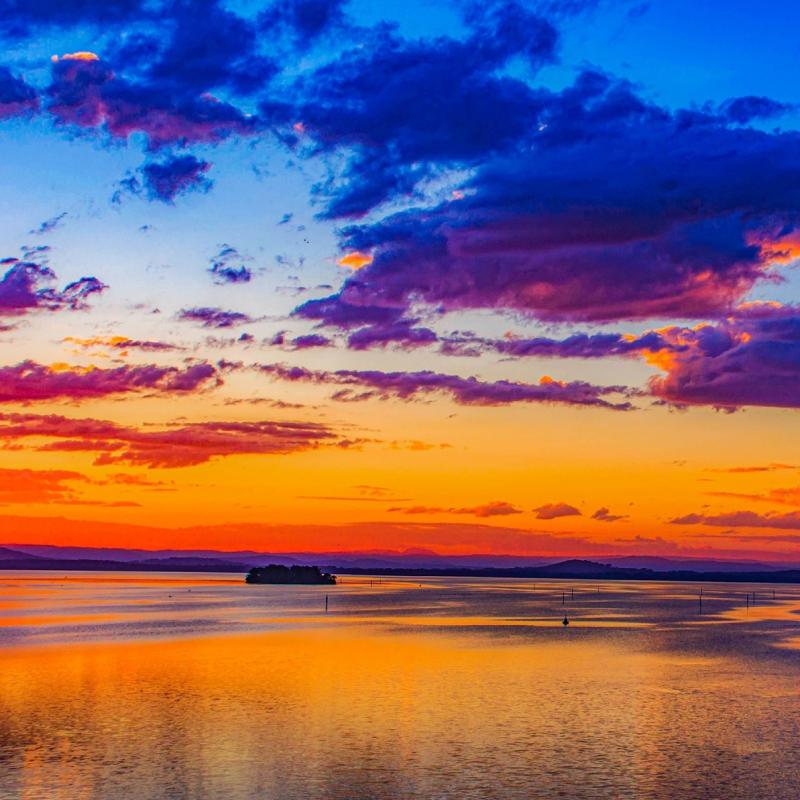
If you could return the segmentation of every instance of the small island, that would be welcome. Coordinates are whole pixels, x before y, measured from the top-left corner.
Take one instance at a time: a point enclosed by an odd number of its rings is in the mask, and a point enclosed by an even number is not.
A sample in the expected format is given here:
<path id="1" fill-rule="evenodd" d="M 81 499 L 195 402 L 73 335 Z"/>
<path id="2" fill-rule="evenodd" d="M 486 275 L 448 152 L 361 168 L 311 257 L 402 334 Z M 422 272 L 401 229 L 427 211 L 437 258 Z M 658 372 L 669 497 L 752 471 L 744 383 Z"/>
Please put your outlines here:
<path id="1" fill-rule="evenodd" d="M 316 566 L 294 566 L 288 567 L 281 565 L 272 564 L 264 567 L 254 567 L 247 574 L 245 580 L 247 584 L 282 584 L 305 585 L 335 585 L 336 577 L 329 573 L 324 573 Z"/>

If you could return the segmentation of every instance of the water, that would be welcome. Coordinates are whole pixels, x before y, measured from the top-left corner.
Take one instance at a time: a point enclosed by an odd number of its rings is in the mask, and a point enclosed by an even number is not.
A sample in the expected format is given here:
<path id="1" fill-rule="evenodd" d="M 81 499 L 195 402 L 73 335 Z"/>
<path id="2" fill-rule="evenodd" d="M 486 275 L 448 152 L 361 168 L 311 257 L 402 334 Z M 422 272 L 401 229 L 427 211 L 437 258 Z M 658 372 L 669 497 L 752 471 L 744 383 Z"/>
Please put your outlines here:
<path id="1" fill-rule="evenodd" d="M 800 587 L 708 584 L 702 590 L 694 584 L 539 582 L 504 580 L 347 578 L 337 587 L 245 586 L 239 576 L 69 573 L 0 573 L 0 798 L 34 800 L 237 800 L 246 798 L 344 800 L 398 798 L 687 798 L 795 800 L 800 794 Z M 756 606 L 747 608 L 747 591 L 756 591 Z"/>

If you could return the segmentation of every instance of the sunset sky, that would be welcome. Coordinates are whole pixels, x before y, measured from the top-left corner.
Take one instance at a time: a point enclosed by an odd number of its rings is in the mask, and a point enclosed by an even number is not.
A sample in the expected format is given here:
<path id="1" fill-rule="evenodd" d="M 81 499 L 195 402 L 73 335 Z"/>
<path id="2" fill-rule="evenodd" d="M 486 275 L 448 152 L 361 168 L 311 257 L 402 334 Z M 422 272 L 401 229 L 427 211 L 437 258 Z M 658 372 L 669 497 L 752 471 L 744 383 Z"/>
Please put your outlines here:
<path id="1" fill-rule="evenodd" d="M 748 0 L 425 1 L 261 0 L 0 0 L 0 404 L 0 541 L 122 547 L 201 547 L 298 551 L 430 549 L 442 553 L 710 556 L 800 561 L 800 101 L 796 2 L 777 0 L 759 17 Z"/>

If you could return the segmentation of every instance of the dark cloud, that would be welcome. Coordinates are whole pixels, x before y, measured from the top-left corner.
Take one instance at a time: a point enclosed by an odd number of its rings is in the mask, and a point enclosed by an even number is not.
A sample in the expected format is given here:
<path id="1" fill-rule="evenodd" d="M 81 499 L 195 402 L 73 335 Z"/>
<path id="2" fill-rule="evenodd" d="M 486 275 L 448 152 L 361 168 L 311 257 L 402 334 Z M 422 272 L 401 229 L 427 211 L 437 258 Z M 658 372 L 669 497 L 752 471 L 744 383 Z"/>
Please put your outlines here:
<path id="1" fill-rule="evenodd" d="M 245 95 L 263 89 L 280 68 L 272 59 L 261 53 L 257 26 L 253 21 L 234 13 L 214 0 L 191 0 L 191 2 L 178 2 L 171 5 L 171 36 L 162 47 L 163 34 L 159 33 L 135 43 L 125 56 L 147 56 L 146 79 L 150 85 L 168 89 L 177 95 L 189 93 L 196 95 L 216 89 L 225 88 L 238 95 Z M 150 60 L 153 51 L 157 55 Z"/>
<path id="2" fill-rule="evenodd" d="M 597 521 L 611 523 L 622 520 L 627 519 L 629 515 L 619 515 L 611 514 L 609 508 L 605 507 L 601 507 L 594 512 L 591 518 Z"/>
<path id="3" fill-rule="evenodd" d="M 773 118 L 789 112 L 797 108 L 791 104 L 784 103 L 762 96 L 744 96 L 727 100 L 721 107 L 721 111 L 731 122 L 746 124 L 754 120 Z"/>
<path id="4" fill-rule="evenodd" d="M 576 333 L 561 339 L 546 337 L 518 337 L 510 335 L 501 339 L 489 339 L 469 333 L 453 334 L 441 338 L 441 351 L 447 355 L 477 356 L 483 353 L 492 352 L 511 357 L 581 358 L 590 359 L 614 356 L 638 356 L 644 353 L 659 352 L 683 347 L 668 340 L 657 331 L 649 331 L 636 337 L 617 333 L 598 333 L 594 334 Z"/>
<path id="5" fill-rule="evenodd" d="M 318 334 L 309 334 L 292 337 L 287 336 L 286 332 L 278 332 L 269 342 L 270 346 L 278 347 L 287 351 L 294 351 L 329 347 L 333 346 L 333 341 L 324 335 Z"/>
<path id="6" fill-rule="evenodd" d="M 209 270 L 214 282 L 220 285 L 231 284 L 249 283 L 253 276 L 251 269 L 244 263 L 245 259 L 235 248 L 224 243 L 212 260 Z"/>
<path id="7" fill-rule="evenodd" d="M 294 316 L 317 321 L 324 325 L 345 329 L 350 329 L 367 325 L 383 326 L 396 324 L 402 317 L 402 311 L 396 308 L 378 305 L 350 304 L 340 296 L 333 295 L 329 297 L 307 301 L 293 311 Z"/>
<path id="8" fill-rule="evenodd" d="M 47 285 L 56 279 L 55 273 L 45 265 L 12 257 L 0 260 L 0 268 L 6 267 L 7 271 L 0 280 L 0 316 L 17 316 L 36 309 L 56 310 L 65 309 L 78 310 L 86 307 L 88 298 L 103 291 L 108 288 L 95 277 L 83 277 L 66 285 L 61 291 Z"/>
<path id="9" fill-rule="evenodd" d="M 53 440 L 39 449 L 81 451 L 98 453 L 95 463 L 99 465 L 120 464 L 165 468 L 188 467 L 203 463 L 215 458 L 238 455 L 283 455 L 335 444 L 339 441 L 338 435 L 326 425 L 318 423 L 265 421 L 251 422 L 204 422 L 164 427 L 150 426 L 138 428 L 103 420 L 70 418 L 58 415 L 0 414 L 0 440 L 13 442 L 34 439 Z"/>
<path id="10" fill-rule="evenodd" d="M 674 345 L 668 355 L 654 357 L 655 363 L 666 371 L 666 375 L 653 378 L 650 383 L 651 392 L 659 398 L 676 404 L 699 404 L 730 408 L 749 406 L 800 407 L 800 311 L 794 308 L 775 307 L 772 316 L 734 317 L 717 324 L 707 324 L 692 328 L 669 328 L 661 331 L 662 336 Z"/>
<path id="11" fill-rule="evenodd" d="M 209 162 L 198 159 L 191 155 L 185 155 L 172 157 L 160 162 L 149 162 L 140 169 L 145 189 L 149 198 L 163 202 L 172 203 L 177 196 L 192 191 L 205 193 L 212 187 L 212 181 L 205 175 L 211 166 Z"/>
<path id="12" fill-rule="evenodd" d="M 47 90 L 49 111 L 60 124 L 105 131 L 111 138 L 127 139 L 133 132 L 146 135 L 151 148 L 200 142 L 218 142 L 232 135 L 249 135 L 255 132 L 256 120 L 232 105 L 204 93 L 192 94 L 156 83 L 128 81 L 104 61 L 91 54 L 70 54 L 53 62 L 53 79 Z"/>
<path id="13" fill-rule="evenodd" d="M 408 350 L 423 346 L 429 345 L 437 341 L 437 336 L 431 329 L 416 325 L 414 320 L 401 320 L 395 323 L 383 326 L 378 325 L 361 328 L 349 335 L 347 342 L 348 347 L 353 350 L 363 350 L 393 346 L 401 349 Z"/>
<path id="14" fill-rule="evenodd" d="M 8 68 L 0 66 L 0 120 L 36 111 L 39 107 L 39 100 L 37 91 L 22 79 L 13 75 Z M 0 18 L 3 13 L 0 9 Z"/>
<path id="15" fill-rule="evenodd" d="M 555 503 L 548 503 L 533 509 L 537 519 L 546 520 L 550 520 L 562 517 L 571 516 L 577 516 L 581 515 L 581 511 L 574 506 L 561 502 Z"/>
<path id="16" fill-rule="evenodd" d="M 0 29 L 8 34 L 20 36 L 27 35 L 36 27 L 45 26 L 72 26 L 83 23 L 94 24 L 113 24 L 140 18 L 147 15 L 147 9 L 160 3 L 152 3 L 147 0 L 116 0 L 109 2 L 102 0 L 0 0 Z"/>
<path id="17" fill-rule="evenodd" d="M 162 394 L 185 393 L 204 390 L 221 383 L 220 369 L 206 362 L 189 365 L 183 368 L 152 365 L 128 365 L 110 368 L 82 367 L 61 365 L 47 366 L 28 360 L 12 366 L 0 367 L 0 403 L 24 403 L 62 399 L 77 402 L 121 394 L 157 393 Z"/>
<path id="18" fill-rule="evenodd" d="M 385 316 L 402 317 L 414 303 L 424 302 L 439 310 L 499 309 L 557 321 L 606 321 L 655 318 L 704 318 L 726 316 L 758 282 L 770 276 L 770 268 L 789 251 L 800 213 L 800 193 L 795 176 L 800 174 L 800 135 L 732 127 L 715 114 L 671 113 L 641 99 L 629 85 L 596 72 L 586 72 L 561 93 L 540 93 L 525 125 L 525 139 L 497 149 L 471 138 L 483 155 L 475 173 L 462 184 L 458 199 L 399 212 L 374 222 L 345 227 L 342 234 L 343 250 L 369 254 L 372 260 L 348 278 L 340 292 L 324 301 L 328 308 L 381 308 Z M 364 119 L 364 135 L 368 140 L 371 121 Z M 357 124 L 357 114 L 343 124 Z M 445 113 L 439 123 L 451 124 Z"/>
<path id="19" fill-rule="evenodd" d="M 298 46 L 308 46 L 318 39 L 323 33 L 344 28 L 346 21 L 343 9 L 347 0 L 276 0 L 260 14 L 258 22 L 261 28 L 271 34 L 287 34 Z"/>
<path id="20" fill-rule="evenodd" d="M 198 323 L 207 328 L 225 329 L 252 322 L 255 320 L 245 313 L 226 310 L 214 307 L 196 307 L 180 310 L 177 315 L 180 320 Z"/>
<path id="21" fill-rule="evenodd" d="M 261 372 L 281 380 L 339 386 L 332 399 L 343 401 L 354 401 L 395 398 L 406 401 L 418 399 L 433 395 L 442 395 L 461 405 L 496 406 L 517 403 L 556 403 L 626 411 L 634 408 L 628 399 L 609 400 L 608 396 L 627 396 L 629 392 L 626 387 L 616 386 L 599 387 L 582 381 L 561 382 L 546 378 L 535 384 L 506 381 L 485 382 L 473 377 L 468 378 L 429 371 L 406 372 L 359 371 L 355 370 L 317 371 L 277 364 L 259 366 Z"/>
<path id="22" fill-rule="evenodd" d="M 317 153 L 346 153 L 345 171 L 317 187 L 317 193 L 328 202 L 322 217 L 359 217 L 390 198 L 413 194 L 418 183 L 440 165 L 471 165 L 521 139 L 535 123 L 538 95 L 524 83 L 498 73 L 511 57 L 521 55 L 537 65 L 553 59 L 556 33 L 546 21 L 515 3 L 502 3 L 469 16 L 472 32 L 463 40 L 441 37 L 424 40 L 405 40 L 387 27 L 380 27 L 364 35 L 358 47 L 349 50 L 300 79 L 293 89 L 293 102 L 264 101 L 262 115 L 300 126 L 300 139 L 308 137 Z"/>

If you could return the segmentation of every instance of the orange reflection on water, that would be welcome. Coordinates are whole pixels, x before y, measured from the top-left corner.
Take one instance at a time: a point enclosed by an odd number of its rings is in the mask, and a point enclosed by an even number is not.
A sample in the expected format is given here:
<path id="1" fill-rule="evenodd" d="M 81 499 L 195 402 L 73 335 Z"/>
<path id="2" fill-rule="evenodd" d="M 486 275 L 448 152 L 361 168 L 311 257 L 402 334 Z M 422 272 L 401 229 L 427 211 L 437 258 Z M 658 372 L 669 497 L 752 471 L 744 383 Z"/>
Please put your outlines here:
<path id="1" fill-rule="evenodd" d="M 514 580 L 416 579 L 322 587 L 253 586 L 206 577 L 109 579 L 114 576 L 10 582 L 0 575 L 0 617 L 13 624 L 0 625 L 0 799 L 90 798 L 94 800 L 250 800 L 262 797 L 280 800 L 402 800 L 412 797 L 472 800 L 564 796 L 577 800 L 605 797 L 657 800 L 691 797 L 796 799 L 800 794 L 800 756 L 796 744 L 798 663 L 793 652 L 773 645 L 797 637 L 800 596 L 796 588 L 779 587 L 776 601 L 750 610 L 764 618 L 737 619 L 743 587 L 721 584 L 705 589 L 702 614 L 698 602 L 701 587 L 687 584 L 576 584 Z"/>

